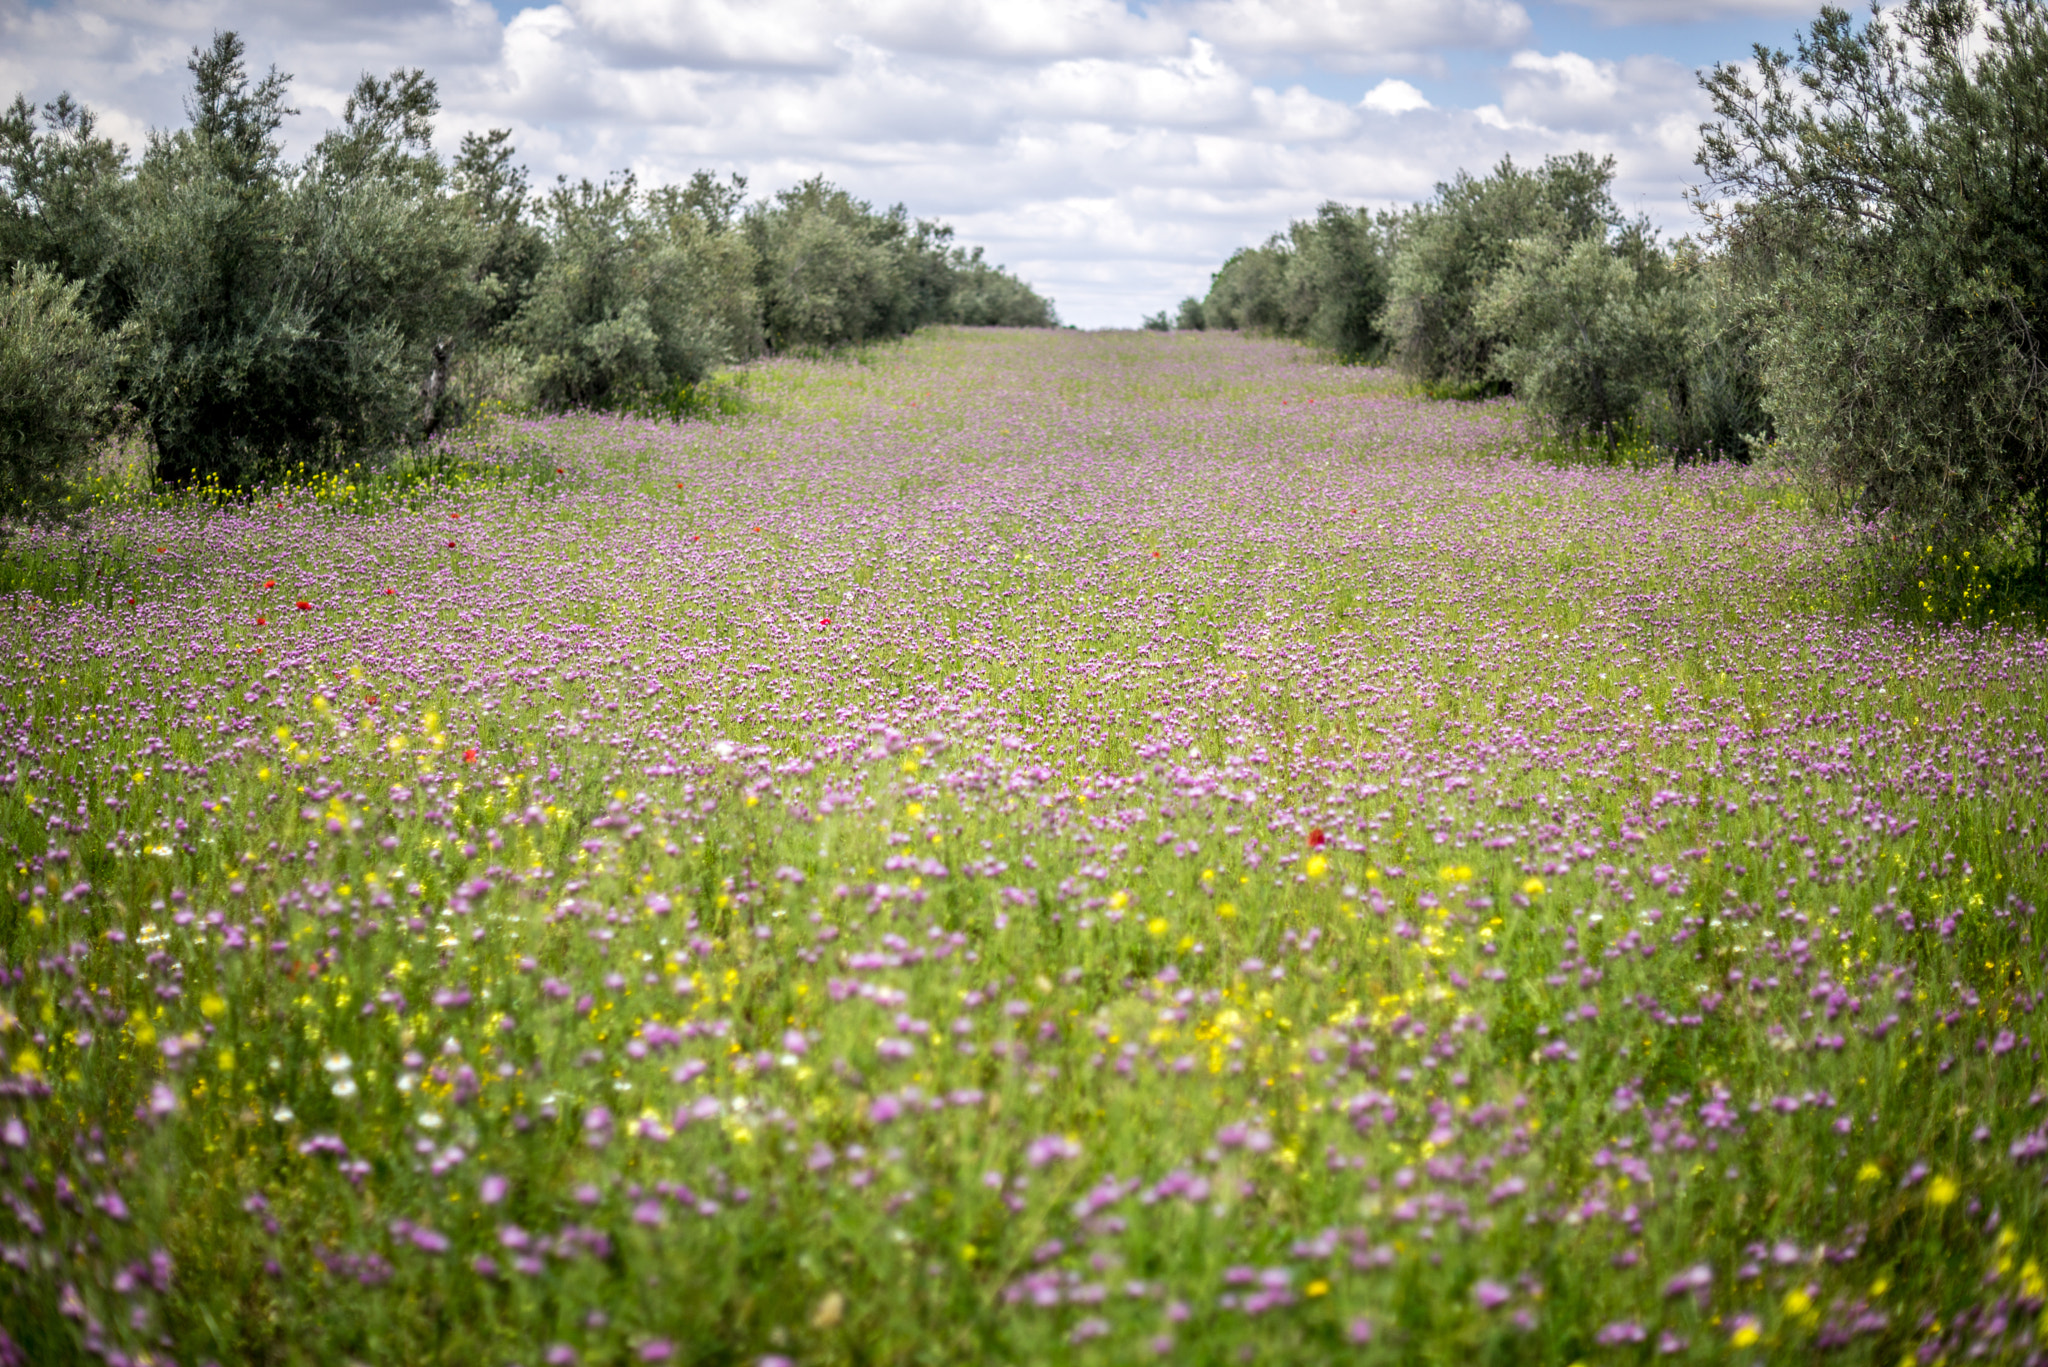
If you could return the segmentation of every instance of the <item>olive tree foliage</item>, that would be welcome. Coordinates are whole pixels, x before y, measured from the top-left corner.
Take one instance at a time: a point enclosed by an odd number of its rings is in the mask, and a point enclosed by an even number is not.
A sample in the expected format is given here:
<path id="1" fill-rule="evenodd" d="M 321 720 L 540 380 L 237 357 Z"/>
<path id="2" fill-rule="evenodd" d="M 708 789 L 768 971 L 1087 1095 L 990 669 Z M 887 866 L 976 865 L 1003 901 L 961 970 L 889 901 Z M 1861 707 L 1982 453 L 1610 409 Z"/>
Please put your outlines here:
<path id="1" fill-rule="evenodd" d="M 1596 236 L 1569 241 L 1545 234 L 1517 239 L 1478 295 L 1473 310 L 1474 331 L 1492 338 L 1491 373 L 1509 380 L 1521 401 L 1566 428 L 1614 430 L 1634 415 L 1652 388 L 1679 366 L 1674 351 L 1679 331 L 1665 315 L 1663 292 L 1637 262 Z"/>
<path id="2" fill-rule="evenodd" d="M 465 133 L 450 168 L 449 184 L 455 195 L 457 208 L 478 238 L 473 266 L 476 312 L 467 330 L 480 338 L 507 324 L 520 311 L 547 256 L 547 238 L 529 211 L 531 193 L 526 169 L 518 164 L 508 129 L 494 129 L 482 134 Z"/>
<path id="3" fill-rule="evenodd" d="M 1281 333 L 1286 314 L 1281 302 L 1290 247 L 1286 236 L 1277 234 L 1261 246 L 1240 249 L 1232 254 L 1212 277 L 1210 288 L 1200 304 L 1205 326 L 1221 329 Z"/>
<path id="4" fill-rule="evenodd" d="M 695 385 L 718 365 L 753 345 L 752 253 L 736 235 L 708 226 L 679 196 L 645 196 L 630 174 L 619 181 L 562 183 L 544 199 L 540 212 L 549 252 L 508 332 L 529 358 L 535 397 L 544 408 L 603 407 L 629 404 L 677 385 Z"/>
<path id="5" fill-rule="evenodd" d="M 1326 201 L 1313 219 L 1297 221 L 1288 229 L 1291 246 L 1282 293 L 1282 333 L 1303 339 L 1348 361 L 1380 361 L 1386 348 L 1379 318 L 1387 298 L 1389 216 Z"/>
<path id="6" fill-rule="evenodd" d="M 278 137 L 289 79 L 274 70 L 258 81 L 248 78 L 241 39 L 227 32 L 193 55 L 189 128 L 152 135 L 133 184 L 113 272 L 136 336 L 124 384 L 154 439 L 158 478 L 177 485 L 209 481 L 236 488 L 337 465 L 358 452 L 388 448 L 411 432 L 413 391 L 437 340 L 458 329 L 474 306 L 474 241 L 442 192 L 443 170 L 427 145 L 437 104 L 433 83 L 416 71 L 362 79 L 346 105 L 344 121 L 300 166 L 285 163 Z"/>
<path id="7" fill-rule="evenodd" d="M 1380 325 L 1398 365 L 1413 379 L 1429 384 L 1478 385 L 1499 378 L 1495 355 L 1505 341 L 1497 318 L 1490 322 L 1479 313 L 1480 298 L 1495 276 L 1510 266 L 1518 240 L 1547 238 L 1564 251 L 1584 240 L 1604 241 L 1622 222 L 1609 191 L 1614 172 L 1613 160 L 1582 153 L 1550 157 L 1536 170 L 1525 170 L 1506 158 L 1485 178 L 1460 171 L 1452 181 L 1438 186 L 1433 199 L 1408 211 L 1392 229 L 1394 241 Z"/>
<path id="8" fill-rule="evenodd" d="M 66 282 L 53 268 L 18 261 L 0 288 L 0 513 L 12 515 L 45 513 L 59 505 L 70 476 L 94 439 L 105 432 L 112 412 L 115 347 L 96 325 L 80 299 L 84 281 Z"/>
<path id="9" fill-rule="evenodd" d="M 1059 324 L 1053 303 L 1006 270 L 984 260 L 981 246 L 969 250 L 954 248 L 949 254 L 952 282 L 941 321 L 962 326 L 1051 328 Z"/>
<path id="10" fill-rule="evenodd" d="M 1206 298 L 1183 300 L 1177 325 L 1198 330 L 1209 326 L 1257 331 L 1304 340 L 1347 361 L 1377 361 L 1386 351 L 1379 319 L 1386 298 L 1389 216 L 1332 202 L 1323 203 L 1314 217 L 1296 221 L 1261 246 L 1239 250 L 1215 274 Z"/>
<path id="11" fill-rule="evenodd" d="M 115 253 L 116 233 L 125 195 L 126 148 L 99 134 L 93 114 L 64 94 L 42 106 L 40 127 L 36 110 L 20 95 L 0 117 L 0 265 L 33 264 L 47 267 L 66 280 L 81 283 L 84 305 L 99 316 L 99 286 Z"/>
<path id="12" fill-rule="evenodd" d="M 114 420 L 116 367 L 127 336 L 101 326 L 113 316 L 101 288 L 112 254 L 113 229 L 120 211 L 126 151 L 97 133 L 92 114 L 62 95 L 38 112 L 19 96 L 0 118 L 0 513 L 38 515 L 59 505 L 67 478 Z"/>
<path id="13" fill-rule="evenodd" d="M 1772 420 L 1763 402 L 1762 381 L 1756 360 L 1756 331 L 1734 298 L 1726 255 L 1705 253 L 1696 242 L 1680 242 L 1663 263 L 1652 308 L 1660 342 L 1645 352 L 1662 366 L 1658 384 L 1647 386 L 1633 421 L 1644 435 L 1681 456 L 1699 455 L 1746 460 L 1775 435 Z"/>
<path id="14" fill-rule="evenodd" d="M 1497 339 L 1491 362 L 1493 377 L 1508 384 L 1519 401 L 1555 427 L 1579 434 L 1642 436 L 1681 455 L 1746 457 L 1752 440 L 1768 427 L 1741 317 L 1728 306 L 1725 261 L 1705 254 L 1685 240 L 1667 249 L 1641 224 L 1633 224 L 1610 240 L 1589 236 L 1567 243 L 1547 234 L 1515 240 L 1505 263 L 1479 292 L 1474 323 Z"/>
<path id="15" fill-rule="evenodd" d="M 764 333 L 771 350 L 829 347 L 902 335 L 941 317 L 951 285 L 946 248 L 951 229 L 921 221 L 913 223 L 900 204 L 884 213 L 816 176 L 749 210 L 742 227 L 757 257 L 756 280 L 762 304 Z"/>
<path id="16" fill-rule="evenodd" d="M 1953 542 L 2000 534 L 2019 516 L 2030 522 L 2038 572 L 2048 574 L 2048 205 L 2048 24 L 2039 0 L 1909 0 L 1857 23 L 1843 10 L 1827 8 L 1788 53 L 1757 48 L 1753 72 L 1724 64 L 1704 79 L 1718 119 L 1707 127 L 1698 160 L 1728 208 L 1715 214 L 1744 306 L 1756 320 L 1758 361 L 1784 450 L 1851 506 L 1921 535 Z"/>

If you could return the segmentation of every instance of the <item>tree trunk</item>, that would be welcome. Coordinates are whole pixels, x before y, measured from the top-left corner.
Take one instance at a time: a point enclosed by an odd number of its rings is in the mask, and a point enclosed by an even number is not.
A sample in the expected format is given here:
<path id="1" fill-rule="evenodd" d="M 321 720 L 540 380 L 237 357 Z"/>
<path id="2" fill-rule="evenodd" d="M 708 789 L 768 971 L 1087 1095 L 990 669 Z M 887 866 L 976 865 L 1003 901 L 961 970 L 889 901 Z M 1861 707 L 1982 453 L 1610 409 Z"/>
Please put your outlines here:
<path id="1" fill-rule="evenodd" d="M 449 363 L 452 353 L 453 337 L 443 337 L 432 346 L 432 365 L 427 375 L 421 382 L 419 390 L 422 401 L 422 438 L 432 437 L 440 426 L 439 403 L 447 388 Z"/>

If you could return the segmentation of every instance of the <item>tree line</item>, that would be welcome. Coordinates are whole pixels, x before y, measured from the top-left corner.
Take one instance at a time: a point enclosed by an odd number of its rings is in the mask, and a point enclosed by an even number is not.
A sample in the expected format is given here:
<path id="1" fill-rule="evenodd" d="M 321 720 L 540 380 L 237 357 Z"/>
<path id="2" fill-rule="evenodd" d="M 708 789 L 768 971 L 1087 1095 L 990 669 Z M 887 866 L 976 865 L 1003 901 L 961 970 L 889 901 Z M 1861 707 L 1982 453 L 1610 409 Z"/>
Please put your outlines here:
<path id="1" fill-rule="evenodd" d="M 1610 196 L 1614 162 L 1576 153 L 1526 169 L 1506 159 L 1483 177 L 1460 173 L 1406 212 L 1371 212 L 1335 203 L 1226 261 L 1203 296 L 1145 320 L 1149 328 L 1238 328 L 1303 339 L 1345 360 L 1393 364 L 1430 394 L 1473 397 L 1510 393 L 1558 432 L 1614 440 L 1626 434 L 1684 454 L 1746 458 L 1766 443 L 1836 506 L 1871 518 L 1928 552 L 1986 541 L 2031 548 L 2034 572 L 2048 584 L 2048 98 L 2048 19 L 2039 0 L 1914 0 L 1860 20 L 1830 6 L 1786 52 L 1757 47 L 1751 65 L 1722 64 L 1701 78 L 1715 110 L 1699 145 L 1701 236 L 1664 243 L 1644 220 L 1627 220 Z"/>
<path id="2" fill-rule="evenodd" d="M 241 37 L 228 31 L 192 53 L 186 127 L 150 133 L 139 159 L 101 133 L 92 113 L 64 94 L 37 110 L 21 95 L 0 119 L 0 498 L 16 508 L 47 502 L 119 414 L 146 434 L 160 482 L 241 488 L 387 453 L 461 420 L 487 397 L 530 408 L 676 406 L 718 366 L 770 352 L 832 348 L 906 334 L 928 323 L 1052 327 L 1053 305 L 1020 280 L 955 242 L 947 225 L 877 208 L 818 178 L 749 203 L 745 179 L 699 172 L 683 185 L 642 186 L 633 176 L 560 182 L 536 194 L 505 130 L 466 134 L 452 159 L 435 153 L 436 84 L 418 69 L 360 79 L 340 124 L 299 161 L 282 150 L 290 77 L 274 70 L 252 77 Z"/>

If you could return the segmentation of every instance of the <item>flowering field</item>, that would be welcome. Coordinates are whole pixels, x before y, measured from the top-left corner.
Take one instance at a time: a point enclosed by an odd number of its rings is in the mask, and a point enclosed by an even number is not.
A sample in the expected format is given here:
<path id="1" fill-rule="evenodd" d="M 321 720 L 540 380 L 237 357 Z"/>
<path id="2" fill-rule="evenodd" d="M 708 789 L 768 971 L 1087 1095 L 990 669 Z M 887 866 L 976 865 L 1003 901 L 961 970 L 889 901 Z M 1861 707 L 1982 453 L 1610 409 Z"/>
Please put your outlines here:
<path id="1" fill-rule="evenodd" d="M 443 483 L 106 511 L 89 537 L 19 542 L 0 603 L 0 836 L 9 842 L 0 938 L 0 1363 L 135 1363 L 1625 1362 L 2039 1360 L 2048 1250 L 2048 1117 L 2041 1060 L 2048 645 L 2033 632 L 1892 627 L 1857 610 L 1844 585 L 1847 537 L 1763 472 L 1558 470 L 1516 459 L 1508 409 L 1412 401 L 1381 377 L 1233 336 L 935 333 L 865 364 L 770 363 L 752 376 L 764 412 L 724 424 L 500 423 Z"/>

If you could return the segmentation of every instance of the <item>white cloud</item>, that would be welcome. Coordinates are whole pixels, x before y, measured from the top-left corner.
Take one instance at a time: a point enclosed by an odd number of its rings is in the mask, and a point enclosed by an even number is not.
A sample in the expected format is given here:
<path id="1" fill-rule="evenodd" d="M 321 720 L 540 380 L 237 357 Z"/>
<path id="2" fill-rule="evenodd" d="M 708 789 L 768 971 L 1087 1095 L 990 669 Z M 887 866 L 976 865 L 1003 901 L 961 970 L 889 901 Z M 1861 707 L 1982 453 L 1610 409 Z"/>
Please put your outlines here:
<path id="1" fill-rule="evenodd" d="M 1590 10 L 1610 24 L 1643 23 L 1694 23 L 1742 16 L 1810 18 L 1817 14 L 1818 6 L 1811 0 L 1564 0 L 1576 7 Z"/>
<path id="2" fill-rule="evenodd" d="M 1576 134 L 1591 149 L 1614 152 L 1624 165 L 1624 175 L 1669 177 L 1678 185 L 1687 180 L 1700 124 L 1711 116 L 1711 106 L 1691 69 L 1661 56 L 1633 56 L 1618 61 L 1591 58 L 1570 51 L 1553 54 L 1516 52 L 1502 76 L 1500 105 L 1485 116 L 1497 126 Z"/>
<path id="3" fill-rule="evenodd" d="M 631 169 L 647 180 L 677 179 L 700 167 L 745 172 L 760 193 L 820 172 L 866 198 L 940 218 L 1056 298 L 1065 317 L 1082 325 L 1123 324 L 1206 285 L 1210 272 L 1236 247 L 1261 240 L 1326 199 L 1386 206 L 1415 200 L 1461 167 L 1480 172 L 1508 152 L 1524 163 L 1580 147 L 1617 156 L 1622 202 L 1682 228 L 1681 194 L 1704 105 L 1688 70 L 1662 57 L 1609 59 L 1535 50 L 1529 14 L 1510 0 L 1043 0 L 562 0 L 502 18 L 483 0 L 276 0 L 259 8 L 243 0 L 0 0 L 0 99 L 20 88 L 39 102 L 66 88 L 103 113 L 108 129 L 138 148 L 147 127 L 181 123 L 187 52 L 220 27 L 242 30 L 257 71 L 273 62 L 296 75 L 290 139 L 302 151 L 332 122 L 359 72 L 420 65 L 440 81 L 444 146 L 468 129 L 509 126 L 537 181 Z M 1496 63 L 1489 88 L 1454 103 L 1428 77 L 1457 52 Z"/>
<path id="4" fill-rule="evenodd" d="M 1512 0 L 1440 0 L 1436 3 L 1415 3 L 1411 0 L 1185 0 L 1168 11 L 1183 17 L 1191 28 L 1219 46 L 1239 53 L 1302 56 L 1342 53 L 1348 56 L 1399 56 L 1446 47 L 1498 49 L 1523 41 L 1531 28 L 1527 12 Z"/>
<path id="5" fill-rule="evenodd" d="M 1384 113 L 1396 115 L 1432 107 L 1430 102 L 1419 89 L 1405 81 L 1393 77 L 1382 81 L 1366 94 L 1360 102 L 1362 107 Z"/>
<path id="6" fill-rule="evenodd" d="M 1132 12 L 1116 0 L 1049 0 L 1029 5 L 1000 0 L 569 0 L 580 21 L 624 60 L 677 62 L 699 67 L 822 70 L 843 64 L 846 40 L 853 38 L 897 52 L 1003 61 L 1041 61 L 1085 57 L 1156 55 L 1181 49 L 1184 37 L 1172 22 Z"/>

